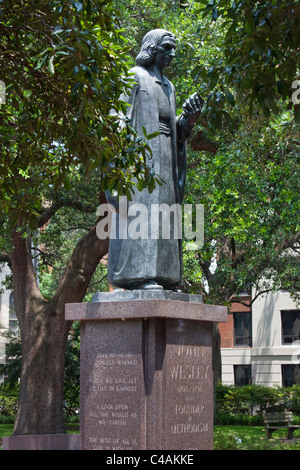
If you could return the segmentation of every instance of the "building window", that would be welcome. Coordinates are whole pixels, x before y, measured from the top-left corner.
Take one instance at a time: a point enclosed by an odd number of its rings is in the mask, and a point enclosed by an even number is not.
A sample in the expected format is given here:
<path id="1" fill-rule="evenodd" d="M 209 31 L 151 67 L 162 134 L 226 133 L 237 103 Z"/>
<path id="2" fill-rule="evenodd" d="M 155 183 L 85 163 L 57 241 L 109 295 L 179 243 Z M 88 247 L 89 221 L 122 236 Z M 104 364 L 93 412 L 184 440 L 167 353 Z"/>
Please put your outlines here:
<path id="1" fill-rule="evenodd" d="M 282 371 L 282 386 L 287 387 L 291 386 L 295 384 L 300 384 L 300 364 L 290 364 L 286 365 L 282 365 L 281 367 Z"/>
<path id="2" fill-rule="evenodd" d="M 251 312 L 243 312 L 239 313 L 233 313 L 234 323 L 234 346 L 252 346 L 252 316 Z"/>
<path id="3" fill-rule="evenodd" d="M 234 381 L 235 385 L 242 386 L 247 385 L 251 385 L 252 381 L 252 369 L 251 365 L 234 365 Z"/>
<path id="4" fill-rule="evenodd" d="M 18 322 L 16 314 L 14 299 L 13 293 L 11 293 L 9 299 L 9 330 L 15 332 L 19 331 L 18 330 Z"/>
<path id="5" fill-rule="evenodd" d="M 282 310 L 281 313 L 282 335 L 282 344 L 291 344 L 295 341 L 300 339 L 300 310 Z"/>

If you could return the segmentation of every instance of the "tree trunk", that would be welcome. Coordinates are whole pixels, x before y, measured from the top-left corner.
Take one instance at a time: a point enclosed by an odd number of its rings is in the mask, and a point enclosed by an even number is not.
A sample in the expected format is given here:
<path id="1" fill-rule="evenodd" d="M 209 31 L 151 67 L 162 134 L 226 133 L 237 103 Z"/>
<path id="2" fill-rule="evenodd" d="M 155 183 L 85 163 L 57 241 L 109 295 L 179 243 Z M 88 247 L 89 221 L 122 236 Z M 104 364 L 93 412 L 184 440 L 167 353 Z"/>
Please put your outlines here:
<path id="1" fill-rule="evenodd" d="M 63 320 L 63 312 L 52 310 L 51 306 L 42 301 L 40 307 L 32 305 L 32 314 L 25 320 L 26 324 L 22 333 L 22 365 L 18 412 L 14 431 L 15 435 L 25 434 L 64 433 L 63 403 L 63 384 L 66 341 L 70 325 Z"/>
<path id="2" fill-rule="evenodd" d="M 65 303 L 82 302 L 92 276 L 100 260 L 108 252 L 108 240 L 98 240 L 94 226 L 78 243 L 67 266 L 56 292 L 52 299 L 47 301 L 43 298 L 38 288 L 31 256 L 30 238 L 22 238 L 18 232 L 12 233 L 13 250 L 10 256 L 13 275 L 13 288 L 16 312 L 18 318 L 22 344 L 22 363 L 18 412 L 13 435 L 31 434 L 60 433 L 64 432 L 63 406 L 63 382 L 65 358 L 65 350 L 68 333 L 72 323 L 64 320 Z"/>

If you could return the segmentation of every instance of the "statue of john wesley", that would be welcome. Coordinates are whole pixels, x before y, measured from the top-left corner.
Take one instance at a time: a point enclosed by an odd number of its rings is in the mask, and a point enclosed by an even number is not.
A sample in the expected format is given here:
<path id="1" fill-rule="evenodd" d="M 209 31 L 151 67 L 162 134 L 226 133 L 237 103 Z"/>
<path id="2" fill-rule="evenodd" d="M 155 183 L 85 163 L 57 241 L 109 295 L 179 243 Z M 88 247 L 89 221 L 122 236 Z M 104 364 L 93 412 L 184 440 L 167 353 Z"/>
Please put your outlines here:
<path id="1" fill-rule="evenodd" d="M 154 205 L 167 204 L 169 208 L 174 204 L 182 204 L 185 183 L 186 167 L 186 142 L 196 121 L 200 114 L 203 101 L 197 94 L 192 95 L 185 103 L 183 107 L 184 111 L 181 116 L 176 117 L 175 90 L 173 85 L 163 74 L 163 69 L 169 66 L 175 54 L 175 38 L 173 34 L 165 30 L 157 29 L 149 32 L 143 38 L 141 49 L 136 59 L 137 66 L 130 70 L 134 73 L 135 83 L 129 96 L 121 98 L 129 104 L 127 115 L 139 135 L 143 136 L 143 126 L 149 134 L 160 132 L 158 136 L 149 141 L 152 152 L 152 157 L 149 164 L 164 183 L 156 186 L 151 194 L 146 188 L 142 191 L 135 190 L 132 200 L 129 204 L 142 204 L 149 208 L 149 227 L 151 227 L 150 218 L 150 208 Z M 181 285 L 182 275 L 182 263 L 181 242 L 180 238 L 175 238 L 173 229 L 169 238 L 157 237 L 150 233 L 148 237 L 135 239 L 118 237 L 118 231 L 121 221 L 122 214 L 118 212 L 113 214 L 117 237 L 110 240 L 108 264 L 108 280 L 114 286 L 126 289 L 173 289 Z M 127 219 L 130 223 L 130 217 L 127 212 Z"/>

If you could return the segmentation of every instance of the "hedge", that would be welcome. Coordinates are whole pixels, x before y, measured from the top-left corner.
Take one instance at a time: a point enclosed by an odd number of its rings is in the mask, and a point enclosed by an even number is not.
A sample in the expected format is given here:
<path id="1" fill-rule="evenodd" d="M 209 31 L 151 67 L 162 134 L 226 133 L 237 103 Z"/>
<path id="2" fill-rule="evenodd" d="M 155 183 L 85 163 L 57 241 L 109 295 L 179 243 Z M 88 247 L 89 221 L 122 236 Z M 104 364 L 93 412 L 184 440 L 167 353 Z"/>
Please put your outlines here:
<path id="1" fill-rule="evenodd" d="M 287 409 L 293 412 L 295 418 L 295 422 L 300 422 L 300 384 L 284 388 L 278 386 L 274 387 L 268 387 L 260 385 L 238 386 L 230 386 L 218 384 L 215 390 L 215 424 L 247 424 L 257 425 L 262 424 L 262 411 L 279 411 Z M 10 390 L 2 385 L 0 388 L 0 423 L 14 418 L 17 410 L 18 390 Z"/>
<path id="2" fill-rule="evenodd" d="M 236 386 L 230 386 L 218 384 L 215 391 L 215 422 L 222 424 L 253 424 L 257 425 L 262 423 L 262 411 L 281 411 L 285 409 L 292 411 L 296 419 L 298 414 L 300 419 L 300 384 L 295 385 L 283 388 L 278 386 L 270 387 L 260 385 Z"/>
<path id="3" fill-rule="evenodd" d="M 12 390 L 4 385 L 0 385 L 0 423 L 12 423 L 14 422 L 18 404 L 18 387 L 16 387 Z"/>

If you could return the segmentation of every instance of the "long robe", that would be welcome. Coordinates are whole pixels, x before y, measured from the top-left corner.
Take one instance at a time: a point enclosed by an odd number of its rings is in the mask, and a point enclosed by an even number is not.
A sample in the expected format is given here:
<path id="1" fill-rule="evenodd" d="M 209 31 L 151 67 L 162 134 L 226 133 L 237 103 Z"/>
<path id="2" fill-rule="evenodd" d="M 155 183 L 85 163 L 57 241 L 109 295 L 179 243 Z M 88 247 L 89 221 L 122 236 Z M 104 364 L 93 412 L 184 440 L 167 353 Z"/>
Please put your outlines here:
<path id="1" fill-rule="evenodd" d="M 142 66 L 137 66 L 131 70 L 134 74 L 135 84 L 130 95 L 122 98 L 129 104 L 127 115 L 139 135 L 143 137 L 143 126 L 149 135 L 163 129 L 160 135 L 148 141 L 152 151 L 152 158 L 147 162 L 165 182 L 161 185 L 157 185 L 151 194 L 147 189 L 141 191 L 135 190 L 132 201 L 128 204 L 142 204 L 148 208 L 148 222 L 149 236 L 145 238 L 131 239 L 127 234 L 127 239 L 122 239 L 118 236 L 122 216 L 126 216 L 127 228 L 135 217 L 131 217 L 126 214 L 114 213 L 112 222 L 117 238 L 110 238 L 108 265 L 108 281 L 114 286 L 127 289 L 137 288 L 142 283 L 152 280 L 166 288 L 172 288 L 181 284 L 182 278 L 182 259 L 181 238 L 174 238 L 174 226 L 171 230 L 173 238 L 168 239 L 162 238 L 161 233 L 158 239 L 151 238 L 151 211 L 152 205 L 163 204 L 182 204 L 185 183 L 186 165 L 186 142 L 187 137 L 176 115 L 175 88 L 171 82 L 164 76 L 162 82 L 154 72 Z"/>

